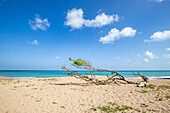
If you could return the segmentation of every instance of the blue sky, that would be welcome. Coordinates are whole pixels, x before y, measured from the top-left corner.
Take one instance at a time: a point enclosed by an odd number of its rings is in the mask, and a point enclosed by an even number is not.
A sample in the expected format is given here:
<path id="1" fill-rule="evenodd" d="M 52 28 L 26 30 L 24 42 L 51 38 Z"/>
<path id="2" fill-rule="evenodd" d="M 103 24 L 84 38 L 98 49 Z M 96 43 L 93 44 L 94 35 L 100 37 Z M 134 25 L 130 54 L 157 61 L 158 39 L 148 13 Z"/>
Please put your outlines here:
<path id="1" fill-rule="evenodd" d="M 7 70 L 15 69 L 19 70 L 30 69 L 48 69 L 46 70 L 60 69 L 62 65 L 69 66 L 68 58 L 72 57 L 73 59 L 80 58 L 91 61 L 94 66 L 98 68 L 103 68 L 119 70 L 124 69 L 170 69 L 170 0 L 0 0 L 0 12 L 1 16 L 0 21 L 0 70 L 9 69 Z"/>

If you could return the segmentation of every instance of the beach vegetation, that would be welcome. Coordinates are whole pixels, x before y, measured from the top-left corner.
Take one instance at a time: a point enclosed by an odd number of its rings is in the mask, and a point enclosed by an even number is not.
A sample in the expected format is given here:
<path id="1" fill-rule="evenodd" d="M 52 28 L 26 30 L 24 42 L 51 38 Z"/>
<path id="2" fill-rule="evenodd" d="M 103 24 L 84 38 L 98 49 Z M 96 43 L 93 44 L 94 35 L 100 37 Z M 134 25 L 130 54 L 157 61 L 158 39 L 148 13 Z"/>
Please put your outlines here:
<path id="1" fill-rule="evenodd" d="M 139 83 L 129 81 L 125 79 L 125 77 L 119 73 L 115 71 L 112 71 L 104 69 L 98 69 L 92 66 L 91 63 L 91 62 L 80 59 L 76 59 L 74 60 L 71 58 L 69 58 L 70 63 L 73 67 L 74 66 L 79 69 L 85 69 L 90 71 L 90 75 L 86 74 L 88 73 L 82 74 L 77 71 L 73 71 L 64 66 L 61 68 L 67 71 L 67 73 L 66 74 L 70 76 L 75 77 L 75 78 L 87 81 L 97 85 L 104 85 L 109 84 L 113 82 L 117 84 L 117 85 L 121 85 L 118 83 L 123 83 L 119 81 L 123 81 L 129 84 L 137 84 Z M 103 72 L 108 72 L 112 75 L 110 76 L 106 75 L 107 79 L 105 80 L 101 80 L 97 79 L 95 75 L 93 73 L 94 71 Z M 148 78 L 144 76 L 140 73 L 139 72 L 136 74 L 132 71 L 130 71 L 134 74 L 132 75 L 137 75 L 141 77 L 146 83 L 148 79 Z"/>
<path id="2" fill-rule="evenodd" d="M 20 83 L 20 80 L 17 80 L 17 83 Z"/>
<path id="3" fill-rule="evenodd" d="M 156 85 L 150 84 L 145 86 L 147 87 L 145 88 L 149 88 L 153 89 L 157 86 Z"/>
<path id="4" fill-rule="evenodd" d="M 170 86 L 168 85 L 159 85 L 158 88 L 169 89 L 170 89 Z"/>
<path id="5" fill-rule="evenodd" d="M 58 79 L 56 78 L 44 78 L 40 79 L 37 80 L 41 81 L 58 81 Z"/>
<path id="6" fill-rule="evenodd" d="M 148 91 L 146 90 L 134 90 L 141 93 L 148 93 Z"/>
<path id="7" fill-rule="evenodd" d="M 160 93 L 159 91 L 155 98 L 158 99 L 160 97 Z"/>
<path id="8" fill-rule="evenodd" d="M 7 84 L 3 82 L 2 85 L 6 85 Z"/>
<path id="9" fill-rule="evenodd" d="M 104 106 L 100 107 L 97 108 L 104 112 L 109 112 L 107 113 L 112 112 L 112 113 L 121 112 L 119 111 L 124 112 L 130 110 L 135 110 L 133 111 L 141 112 L 141 110 L 136 108 L 134 108 L 130 106 L 125 105 L 119 106 L 119 105 L 115 103 L 109 102 L 109 105 Z"/>
<path id="10" fill-rule="evenodd" d="M 170 99 L 170 96 L 166 96 L 167 99 Z"/>

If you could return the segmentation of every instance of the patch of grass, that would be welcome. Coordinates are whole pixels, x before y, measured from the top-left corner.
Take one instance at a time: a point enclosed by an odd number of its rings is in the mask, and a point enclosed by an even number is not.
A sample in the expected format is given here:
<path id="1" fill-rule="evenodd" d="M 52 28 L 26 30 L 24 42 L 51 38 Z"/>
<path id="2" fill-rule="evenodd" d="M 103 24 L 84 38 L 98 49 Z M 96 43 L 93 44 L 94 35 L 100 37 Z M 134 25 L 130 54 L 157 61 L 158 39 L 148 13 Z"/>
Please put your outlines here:
<path id="1" fill-rule="evenodd" d="M 170 99 L 170 96 L 166 96 L 167 99 Z"/>
<path id="2" fill-rule="evenodd" d="M 3 82 L 2 85 L 6 85 L 7 84 Z"/>
<path id="3" fill-rule="evenodd" d="M 158 92 L 157 96 L 154 98 L 158 99 L 160 96 L 160 92 Z"/>
<path id="4" fill-rule="evenodd" d="M 102 111 L 107 112 L 111 112 L 116 113 L 114 112 L 120 111 L 124 112 L 130 110 L 134 110 L 138 112 L 141 112 L 141 110 L 134 108 L 133 107 L 124 105 L 120 106 L 115 103 L 109 102 L 110 103 L 108 104 L 112 106 L 107 106 L 98 107 L 98 109 L 100 109 Z"/>
<path id="5" fill-rule="evenodd" d="M 158 86 L 158 88 L 170 89 L 170 86 L 166 85 L 162 85 Z"/>
<path id="6" fill-rule="evenodd" d="M 17 80 L 17 83 L 20 83 L 20 80 Z"/>
<path id="7" fill-rule="evenodd" d="M 111 102 L 108 103 L 113 106 L 118 104 Z"/>
<path id="8" fill-rule="evenodd" d="M 145 88 L 149 88 L 153 89 L 157 86 L 156 85 L 150 84 L 145 86 L 147 87 Z"/>
<path id="9" fill-rule="evenodd" d="M 148 91 L 146 90 L 134 90 L 141 93 L 148 93 Z"/>
<path id="10" fill-rule="evenodd" d="M 142 111 L 138 109 L 134 109 L 135 111 L 140 112 Z"/>

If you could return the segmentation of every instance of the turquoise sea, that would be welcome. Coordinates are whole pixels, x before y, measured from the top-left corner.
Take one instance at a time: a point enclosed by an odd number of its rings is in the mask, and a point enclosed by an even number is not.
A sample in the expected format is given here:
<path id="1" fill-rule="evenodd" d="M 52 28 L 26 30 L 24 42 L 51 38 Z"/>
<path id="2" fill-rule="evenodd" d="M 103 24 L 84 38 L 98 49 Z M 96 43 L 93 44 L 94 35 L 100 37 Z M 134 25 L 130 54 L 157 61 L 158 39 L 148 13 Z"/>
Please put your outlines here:
<path id="1" fill-rule="evenodd" d="M 40 78 L 57 77 L 63 77 L 68 76 L 64 73 L 66 73 L 66 71 L 60 70 L 0 70 L 0 76 L 2 76 L 14 78 Z M 158 78 L 170 78 L 170 70 L 136 70 L 134 71 L 135 73 L 139 72 L 145 76 L 149 77 L 147 78 L 153 78 L 151 79 Z M 133 75 L 130 70 L 120 70 L 116 71 L 118 72 L 124 76 L 127 77 L 139 77 L 134 75 Z M 94 71 L 94 75 L 102 75 L 100 76 L 112 75 L 108 72 L 100 72 Z M 83 73 L 87 73 L 88 75 L 90 74 L 89 71 L 85 71 L 81 70 L 82 71 L 78 71 L 83 74 Z"/>

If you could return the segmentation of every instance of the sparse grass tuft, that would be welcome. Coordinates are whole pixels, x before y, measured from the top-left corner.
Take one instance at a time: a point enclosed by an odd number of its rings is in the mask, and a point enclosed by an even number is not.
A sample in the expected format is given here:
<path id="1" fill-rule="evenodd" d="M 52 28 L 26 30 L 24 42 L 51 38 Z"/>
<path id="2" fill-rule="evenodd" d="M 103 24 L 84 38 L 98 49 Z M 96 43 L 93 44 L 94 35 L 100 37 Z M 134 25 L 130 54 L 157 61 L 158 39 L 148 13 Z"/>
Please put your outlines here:
<path id="1" fill-rule="evenodd" d="M 145 86 L 147 87 L 145 88 L 149 88 L 153 89 L 157 86 L 156 85 L 150 84 Z"/>
<path id="2" fill-rule="evenodd" d="M 134 90 L 141 93 L 148 93 L 148 91 L 146 90 Z"/>
<path id="3" fill-rule="evenodd" d="M 17 83 L 20 83 L 20 80 L 17 80 Z"/>
<path id="4" fill-rule="evenodd" d="M 138 112 L 141 112 L 141 110 L 134 108 L 133 107 L 124 105 L 120 106 L 119 105 L 115 103 L 109 102 L 110 103 L 108 104 L 112 106 L 107 106 L 98 107 L 99 110 L 100 108 L 100 110 L 108 113 L 109 112 L 113 112 L 114 113 L 120 111 L 124 112 L 130 110 L 134 110 Z M 145 113 L 145 112 L 144 111 L 144 113 Z"/>
<path id="5" fill-rule="evenodd" d="M 158 92 L 157 96 L 154 98 L 158 99 L 160 96 L 160 92 Z"/>
<path id="6" fill-rule="evenodd" d="M 166 85 L 162 85 L 158 86 L 158 88 L 170 89 L 170 86 Z"/>
<path id="7" fill-rule="evenodd" d="M 3 82 L 2 85 L 6 85 L 7 84 Z"/>
<path id="8" fill-rule="evenodd" d="M 56 78 L 41 78 L 43 79 L 38 79 L 38 81 L 58 81 L 58 79 Z"/>
<path id="9" fill-rule="evenodd" d="M 170 96 L 166 96 L 167 99 L 170 99 Z"/>

